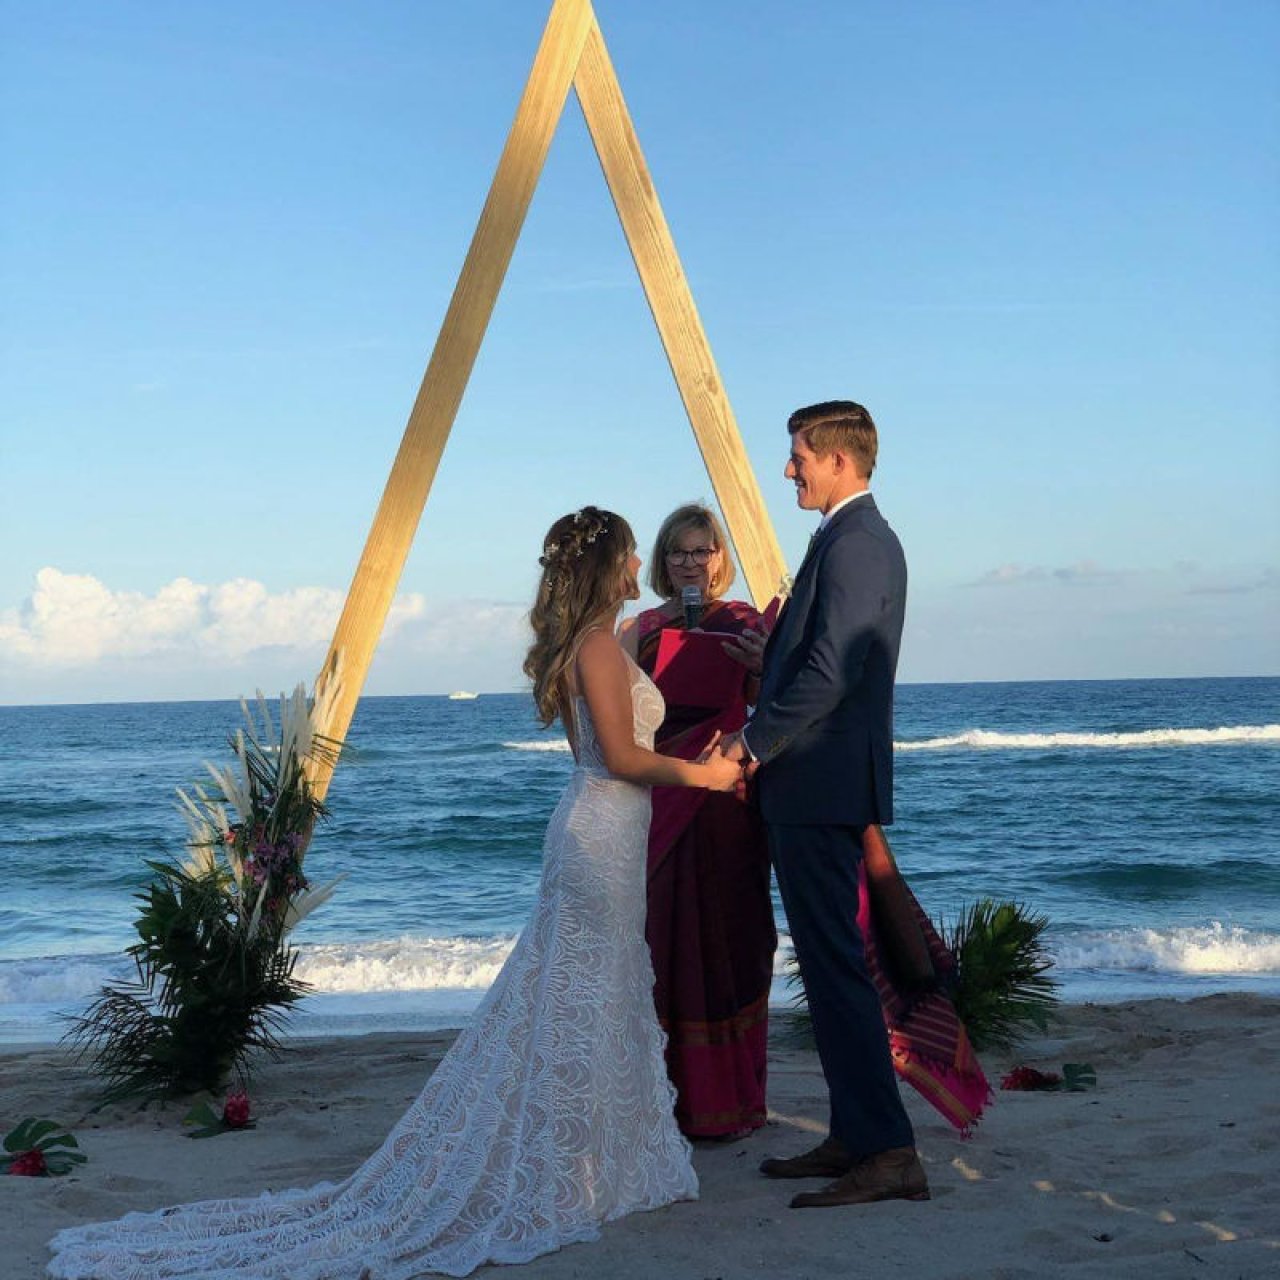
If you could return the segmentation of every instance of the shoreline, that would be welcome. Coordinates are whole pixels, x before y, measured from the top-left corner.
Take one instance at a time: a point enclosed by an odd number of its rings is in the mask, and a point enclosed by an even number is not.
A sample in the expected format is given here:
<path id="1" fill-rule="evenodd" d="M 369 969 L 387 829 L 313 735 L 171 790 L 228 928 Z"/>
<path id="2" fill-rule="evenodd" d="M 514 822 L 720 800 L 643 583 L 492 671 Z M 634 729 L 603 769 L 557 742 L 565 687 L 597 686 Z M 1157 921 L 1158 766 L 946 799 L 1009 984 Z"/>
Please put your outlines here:
<path id="1" fill-rule="evenodd" d="M 314 992 L 298 1005 L 278 1038 L 289 1048 L 313 1041 L 357 1039 L 377 1035 L 425 1036 L 457 1033 L 467 1022 L 483 998 L 487 987 L 355 993 Z M 1247 996 L 1280 1001 L 1280 973 L 1251 974 L 1148 974 L 1139 982 L 1133 973 L 1082 980 L 1071 978 L 1061 982 L 1058 1007 L 1125 1005 L 1166 1000 L 1182 1003 L 1219 996 Z M 9 1037 L 0 1009 L 0 1056 L 58 1048 L 65 1027 L 41 1036 L 28 1021 L 25 1038 Z M 777 973 L 769 1002 L 770 1018 L 784 1020 L 793 1015 L 792 990 L 784 975 Z M 367 1000 L 380 1006 L 376 1012 L 353 1012 L 348 1006 Z M 82 1006 L 69 1006 L 41 1018 L 71 1018 Z M 338 1012 L 324 1007 L 332 1001 L 339 1006 Z"/>
<path id="2" fill-rule="evenodd" d="M 523 1266 L 519 1275 L 557 1280 L 601 1274 L 633 1280 L 662 1275 L 684 1280 L 865 1275 L 940 1278 L 1170 1276 L 1262 1277 L 1280 1270 L 1280 1213 L 1273 1204 L 1280 1149 L 1280 1104 L 1273 1099 L 1272 1072 L 1280 1057 L 1280 996 L 1226 994 L 1061 1006 L 1049 1031 L 1029 1037 L 1015 1053 L 982 1055 L 993 1085 L 1015 1063 L 1059 1071 L 1065 1061 L 1092 1063 L 1099 1086 L 1085 1093 L 999 1093 L 972 1139 L 963 1140 L 909 1088 L 903 1091 L 933 1188 L 933 1201 L 798 1213 L 786 1208 L 795 1185 L 773 1183 L 754 1172 L 760 1157 L 803 1150 L 825 1131 L 825 1097 L 816 1055 L 788 1038 L 787 1016 L 776 1012 L 770 1042 L 770 1123 L 745 1141 L 694 1147 L 702 1199 L 610 1224 L 599 1242 L 571 1247 Z M 284 1060 L 260 1064 L 251 1091 L 258 1128 L 190 1146 L 180 1123 L 189 1101 L 148 1107 L 120 1104 L 93 1112 L 93 1080 L 57 1045 L 0 1046 L 0 1089 L 6 1130 L 28 1114 L 59 1119 L 75 1132 L 89 1161 L 70 1176 L 54 1179 L 3 1178 L 0 1228 L 8 1241 L 12 1280 L 42 1276 L 48 1238 L 62 1226 L 175 1203 L 341 1179 L 375 1149 L 451 1043 L 454 1032 L 391 1032 L 294 1039 Z"/>

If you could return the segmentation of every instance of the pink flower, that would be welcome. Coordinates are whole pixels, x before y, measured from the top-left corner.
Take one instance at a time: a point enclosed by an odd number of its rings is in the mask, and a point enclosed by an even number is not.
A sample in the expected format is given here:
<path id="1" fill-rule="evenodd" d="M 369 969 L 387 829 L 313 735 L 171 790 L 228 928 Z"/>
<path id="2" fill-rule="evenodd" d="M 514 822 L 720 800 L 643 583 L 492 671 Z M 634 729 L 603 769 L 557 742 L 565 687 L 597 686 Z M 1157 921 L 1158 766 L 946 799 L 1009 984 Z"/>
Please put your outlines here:
<path id="1" fill-rule="evenodd" d="M 40 1149 L 31 1149 L 17 1155 L 10 1164 L 8 1171 L 9 1175 L 26 1176 L 47 1176 L 48 1170 L 44 1154 Z"/>
<path id="2" fill-rule="evenodd" d="M 234 1129 L 243 1128 L 248 1125 L 250 1117 L 250 1102 L 247 1094 L 243 1091 L 234 1091 L 227 1096 L 224 1106 L 222 1117 L 224 1124 L 229 1128 Z"/>

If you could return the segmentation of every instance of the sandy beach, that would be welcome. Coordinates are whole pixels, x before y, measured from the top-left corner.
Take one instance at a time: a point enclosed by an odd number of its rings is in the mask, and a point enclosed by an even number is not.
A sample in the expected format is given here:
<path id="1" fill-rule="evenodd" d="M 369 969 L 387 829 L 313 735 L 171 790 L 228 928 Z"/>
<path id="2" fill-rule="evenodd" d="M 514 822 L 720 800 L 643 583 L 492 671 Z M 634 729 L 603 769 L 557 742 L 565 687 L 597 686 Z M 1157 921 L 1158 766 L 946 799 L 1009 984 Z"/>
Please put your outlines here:
<path id="1" fill-rule="evenodd" d="M 740 1277 L 908 1276 L 944 1280 L 1038 1277 L 1267 1277 L 1280 1275 L 1280 1103 L 1274 1080 L 1280 1059 L 1280 998 L 1216 994 L 1194 1000 L 1065 1006 L 1050 1032 L 1027 1041 L 1015 1055 L 988 1055 L 984 1061 L 994 1082 L 1015 1062 L 1058 1070 L 1065 1061 L 1093 1063 L 1099 1086 L 1086 1093 L 1000 1093 L 975 1137 L 963 1141 L 912 1092 L 905 1091 L 933 1188 L 933 1201 L 802 1212 L 786 1208 L 796 1185 L 769 1182 L 755 1171 L 761 1156 L 801 1151 L 824 1129 L 823 1087 L 815 1055 L 794 1045 L 779 1017 L 771 1050 L 771 1124 L 745 1142 L 696 1148 L 702 1199 L 612 1224 L 599 1241 L 543 1257 L 521 1270 L 531 1280 L 607 1277 L 736 1280 Z M 72 1175 L 54 1179 L 7 1177 L 1 1181 L 0 1232 L 6 1242 L 3 1274 L 11 1280 L 42 1276 L 49 1236 L 66 1225 L 187 1200 L 219 1197 L 340 1178 L 376 1146 L 448 1046 L 445 1034 L 386 1034 L 299 1042 L 284 1061 L 262 1065 L 252 1090 L 258 1128 L 194 1143 L 179 1124 L 187 1106 L 116 1106 L 93 1113 L 93 1080 L 54 1046 L 14 1049 L 0 1056 L 1 1123 L 7 1129 L 27 1114 L 60 1119 L 75 1132 L 89 1161 Z"/>

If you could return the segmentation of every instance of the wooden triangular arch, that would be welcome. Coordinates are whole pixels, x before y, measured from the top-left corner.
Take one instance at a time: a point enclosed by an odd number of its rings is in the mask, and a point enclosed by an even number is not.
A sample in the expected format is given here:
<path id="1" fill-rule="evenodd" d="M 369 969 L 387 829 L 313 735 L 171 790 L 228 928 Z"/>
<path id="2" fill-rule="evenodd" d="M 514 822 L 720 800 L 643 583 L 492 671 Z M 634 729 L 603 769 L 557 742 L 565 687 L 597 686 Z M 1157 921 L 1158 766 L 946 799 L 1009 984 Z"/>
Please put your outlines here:
<path id="1" fill-rule="evenodd" d="M 636 136 L 590 0 L 555 0 L 512 126 L 405 431 L 317 685 L 318 693 L 327 686 L 327 721 L 320 729 L 335 741 L 344 739 L 437 469 L 571 86 L 576 92 L 639 275 L 749 589 L 758 606 L 773 596 L 785 564 Z M 321 797 L 327 791 L 332 763 L 315 765 L 312 782 Z"/>

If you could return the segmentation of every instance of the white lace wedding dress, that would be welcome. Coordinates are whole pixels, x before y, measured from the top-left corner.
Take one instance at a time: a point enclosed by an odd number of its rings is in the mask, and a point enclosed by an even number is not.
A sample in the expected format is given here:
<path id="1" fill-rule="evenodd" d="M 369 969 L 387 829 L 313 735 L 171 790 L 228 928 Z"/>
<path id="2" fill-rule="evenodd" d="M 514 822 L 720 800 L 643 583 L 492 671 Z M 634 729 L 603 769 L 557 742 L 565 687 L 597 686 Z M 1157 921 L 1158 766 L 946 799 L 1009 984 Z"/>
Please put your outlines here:
<path id="1" fill-rule="evenodd" d="M 646 841 L 651 806 L 647 789 L 614 779 L 605 770 L 586 704 L 576 700 L 577 768 L 547 828 L 542 879 L 532 917 L 477 1013 L 379 1150 L 345 1182 L 233 1200 L 202 1202 L 64 1230 L 53 1241 L 50 1274 L 63 1280 L 155 1280 L 160 1277 L 199 1277 L 206 1280 L 400 1280 L 432 1273 L 463 1276 L 485 1262 L 516 1263 L 597 1235 L 603 1222 L 698 1195 L 689 1149 L 673 1118 L 674 1094 L 664 1069 L 663 1038 L 652 1005 L 653 972 L 644 937 Z M 632 686 L 636 741 L 648 747 L 663 716 L 662 695 L 633 663 Z"/>

